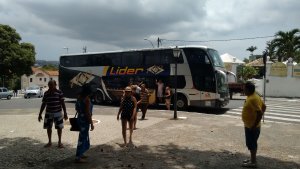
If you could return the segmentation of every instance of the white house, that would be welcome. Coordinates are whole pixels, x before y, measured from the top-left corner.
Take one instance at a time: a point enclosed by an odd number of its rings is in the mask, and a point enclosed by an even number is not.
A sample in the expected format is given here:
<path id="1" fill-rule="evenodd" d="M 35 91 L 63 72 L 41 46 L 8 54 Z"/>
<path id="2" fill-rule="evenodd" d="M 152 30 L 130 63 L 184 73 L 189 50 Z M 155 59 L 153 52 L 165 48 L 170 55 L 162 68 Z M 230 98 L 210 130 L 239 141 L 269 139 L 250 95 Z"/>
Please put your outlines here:
<path id="1" fill-rule="evenodd" d="M 50 80 L 54 80 L 57 82 L 57 86 L 59 86 L 58 81 L 58 75 L 59 75 L 58 71 L 46 71 L 41 69 L 37 67 L 32 67 L 32 70 L 33 74 L 29 76 L 23 75 L 21 78 L 21 89 L 25 89 L 29 87 L 30 86 L 38 86 L 43 88 L 47 88 L 48 86 L 48 81 Z"/>
<path id="2" fill-rule="evenodd" d="M 237 58 L 227 53 L 226 53 L 222 55 L 221 54 L 221 58 L 225 65 L 226 70 L 231 72 L 236 75 L 237 73 L 237 66 L 243 64 L 244 64 L 244 62 Z M 234 82 L 237 80 L 233 77 L 231 76 L 227 76 L 229 77 L 229 82 Z"/>

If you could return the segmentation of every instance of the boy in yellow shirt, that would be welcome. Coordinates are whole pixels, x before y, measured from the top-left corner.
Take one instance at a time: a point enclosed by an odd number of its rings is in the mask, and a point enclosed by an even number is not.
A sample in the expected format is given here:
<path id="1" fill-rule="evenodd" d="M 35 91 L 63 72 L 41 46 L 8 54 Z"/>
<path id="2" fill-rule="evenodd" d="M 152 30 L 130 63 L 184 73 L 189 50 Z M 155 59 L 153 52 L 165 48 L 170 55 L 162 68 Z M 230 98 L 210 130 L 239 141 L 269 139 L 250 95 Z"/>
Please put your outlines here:
<path id="1" fill-rule="evenodd" d="M 256 94 L 255 90 L 255 86 L 252 82 L 247 82 L 245 85 L 245 93 L 247 96 L 247 98 L 244 104 L 242 112 L 242 119 L 244 123 L 245 129 L 245 131 L 246 145 L 250 152 L 251 156 L 251 160 L 245 160 L 244 159 L 242 167 L 247 167 L 256 168 L 257 166 L 256 161 L 257 145 L 257 141 L 259 137 L 260 133 L 260 122 L 264 113 L 266 109 L 266 106 L 258 95 Z"/>

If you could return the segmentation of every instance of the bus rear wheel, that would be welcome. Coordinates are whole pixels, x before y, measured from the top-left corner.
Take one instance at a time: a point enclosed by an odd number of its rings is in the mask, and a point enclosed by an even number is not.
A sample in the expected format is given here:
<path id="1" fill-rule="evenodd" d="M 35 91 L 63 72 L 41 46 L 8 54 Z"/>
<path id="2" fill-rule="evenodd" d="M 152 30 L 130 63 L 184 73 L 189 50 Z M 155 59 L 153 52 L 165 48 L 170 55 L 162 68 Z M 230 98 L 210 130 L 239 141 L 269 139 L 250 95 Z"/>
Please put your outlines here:
<path id="1" fill-rule="evenodd" d="M 177 109 L 180 110 L 187 110 L 188 104 L 187 106 L 187 101 L 186 97 L 182 96 L 183 95 L 178 95 L 177 98 Z"/>
<path id="2" fill-rule="evenodd" d="M 103 104 L 104 100 L 103 95 L 102 93 L 98 91 L 99 92 L 96 92 L 94 96 L 94 100 L 95 104 Z"/>

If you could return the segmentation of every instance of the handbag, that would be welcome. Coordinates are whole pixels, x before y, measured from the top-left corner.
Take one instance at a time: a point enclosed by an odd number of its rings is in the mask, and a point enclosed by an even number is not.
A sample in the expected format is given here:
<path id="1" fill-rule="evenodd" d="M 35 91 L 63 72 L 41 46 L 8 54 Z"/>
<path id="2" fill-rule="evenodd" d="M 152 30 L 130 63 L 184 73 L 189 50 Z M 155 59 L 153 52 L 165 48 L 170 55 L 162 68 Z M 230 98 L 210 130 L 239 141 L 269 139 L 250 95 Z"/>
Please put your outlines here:
<path id="1" fill-rule="evenodd" d="M 71 125 L 70 131 L 80 131 L 80 129 L 79 120 L 77 116 L 79 114 L 76 112 L 75 116 L 73 118 L 69 118 L 70 125 Z"/>

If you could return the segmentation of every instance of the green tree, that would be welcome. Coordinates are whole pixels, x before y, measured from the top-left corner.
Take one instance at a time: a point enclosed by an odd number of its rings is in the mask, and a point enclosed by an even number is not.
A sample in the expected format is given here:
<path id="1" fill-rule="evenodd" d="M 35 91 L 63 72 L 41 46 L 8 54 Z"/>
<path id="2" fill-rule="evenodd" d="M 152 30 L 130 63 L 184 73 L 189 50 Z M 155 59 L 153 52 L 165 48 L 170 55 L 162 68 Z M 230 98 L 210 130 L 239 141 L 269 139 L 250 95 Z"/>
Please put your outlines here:
<path id="1" fill-rule="evenodd" d="M 42 69 L 45 70 L 55 71 L 58 70 L 57 66 L 50 64 L 42 66 Z"/>
<path id="2" fill-rule="evenodd" d="M 273 39 L 272 44 L 276 51 L 276 55 L 278 56 L 278 61 L 287 60 L 289 57 L 294 58 L 296 53 L 296 52 L 300 50 L 300 36 L 298 36 L 296 35 L 300 33 L 300 30 L 298 29 L 293 29 L 293 30 L 286 32 L 280 31 L 275 34 L 275 39 Z"/>
<path id="3" fill-rule="evenodd" d="M 12 77 L 16 76 L 18 77 L 24 74 L 28 75 L 32 73 L 31 66 L 34 65 L 35 61 L 35 49 L 33 45 L 29 43 L 20 43 L 21 39 L 21 37 L 16 31 L 16 30 L 8 25 L 4 25 L 0 24 L 0 70 L 2 77 L 2 82 L 5 77 L 6 81 L 12 79 Z"/>
<path id="4" fill-rule="evenodd" d="M 254 67 L 250 66 L 244 66 L 240 65 L 242 66 L 238 66 L 237 71 L 237 75 L 238 79 L 242 79 L 243 81 L 247 81 L 247 80 L 252 78 L 256 76 L 258 73 L 258 72 Z"/>
<path id="5" fill-rule="evenodd" d="M 298 63 L 299 65 L 300 61 L 300 50 L 296 51 L 295 54 L 294 61 Z"/>
<path id="6" fill-rule="evenodd" d="M 258 48 L 255 46 L 251 46 L 247 48 L 246 51 L 250 51 L 251 52 L 251 56 L 253 56 L 253 52 Z"/>
<path id="7" fill-rule="evenodd" d="M 274 44 L 273 43 L 275 42 L 271 41 L 267 41 L 267 45 L 266 50 L 268 53 L 269 58 L 270 56 L 270 60 L 276 60 L 277 58 L 277 57 Z"/>
<path id="8" fill-rule="evenodd" d="M 243 62 L 245 62 L 246 64 L 249 63 L 249 59 L 245 58 L 244 57 Z"/>

